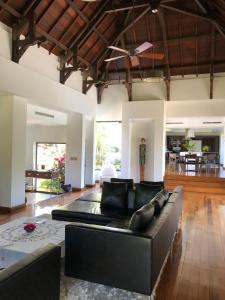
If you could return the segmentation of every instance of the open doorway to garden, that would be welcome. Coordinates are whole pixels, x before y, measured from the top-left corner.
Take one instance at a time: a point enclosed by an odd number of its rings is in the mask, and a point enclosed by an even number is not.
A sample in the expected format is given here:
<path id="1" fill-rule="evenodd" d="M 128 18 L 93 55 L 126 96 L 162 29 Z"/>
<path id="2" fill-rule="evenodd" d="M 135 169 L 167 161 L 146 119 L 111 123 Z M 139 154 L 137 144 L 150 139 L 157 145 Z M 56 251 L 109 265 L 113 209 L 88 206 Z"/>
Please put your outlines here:
<path id="1" fill-rule="evenodd" d="M 62 192 L 61 185 L 65 179 L 65 163 L 66 143 L 48 143 L 36 142 L 36 170 L 45 171 L 50 171 L 54 170 L 59 172 L 57 178 L 51 179 L 36 178 L 35 181 L 36 190 L 43 192 L 54 192 L 58 193 Z"/>
<path id="2" fill-rule="evenodd" d="M 96 127 L 96 178 L 98 181 L 102 168 L 106 165 L 110 165 L 114 168 L 118 175 L 120 174 L 121 170 L 121 142 L 122 126 L 121 122 L 106 122 L 100 121 L 102 122 L 97 122 Z"/>

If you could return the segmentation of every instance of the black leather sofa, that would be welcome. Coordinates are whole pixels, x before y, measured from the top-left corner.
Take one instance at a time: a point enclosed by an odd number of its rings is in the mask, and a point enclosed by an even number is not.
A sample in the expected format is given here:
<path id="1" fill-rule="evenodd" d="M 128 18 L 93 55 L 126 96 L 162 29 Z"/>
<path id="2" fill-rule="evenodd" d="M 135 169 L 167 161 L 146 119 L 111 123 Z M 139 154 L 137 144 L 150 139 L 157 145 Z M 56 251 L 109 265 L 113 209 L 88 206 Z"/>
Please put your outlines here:
<path id="1" fill-rule="evenodd" d="M 3 300 L 58 300 L 60 297 L 60 262 L 61 248 L 50 244 L 26 256 L 15 264 L 0 272 L 0 299 Z"/>
<path id="2" fill-rule="evenodd" d="M 101 193 L 93 193 L 83 197 L 66 206 L 52 212 L 53 219 L 77 222 L 66 226 L 65 249 L 65 274 L 68 276 L 107 285 L 148 295 L 151 295 L 166 257 L 168 253 L 179 223 L 179 219 L 182 211 L 183 187 L 178 187 L 170 195 L 168 201 L 162 208 L 159 214 L 142 230 L 130 230 L 129 225 L 133 212 L 132 207 L 134 199 L 132 191 L 128 198 L 128 209 L 105 208 L 101 206 Z"/>

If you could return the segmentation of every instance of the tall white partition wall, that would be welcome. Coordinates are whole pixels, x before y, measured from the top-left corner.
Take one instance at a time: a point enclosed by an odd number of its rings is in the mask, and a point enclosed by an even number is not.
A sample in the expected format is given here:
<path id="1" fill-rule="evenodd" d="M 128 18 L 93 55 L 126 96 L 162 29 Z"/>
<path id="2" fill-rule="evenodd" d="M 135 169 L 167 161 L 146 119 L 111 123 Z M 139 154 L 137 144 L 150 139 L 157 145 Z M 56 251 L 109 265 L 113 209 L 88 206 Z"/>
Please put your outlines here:
<path id="1" fill-rule="evenodd" d="M 14 96 L 0 96 L 0 139 L 1 143 L 0 150 L 0 207 L 9 208 L 14 208 L 24 204 L 25 202 L 25 168 L 26 146 L 26 125 L 27 103 L 26 99 Z"/>
<path id="2" fill-rule="evenodd" d="M 84 174 L 85 152 L 85 118 L 83 114 L 77 113 L 69 113 L 68 116 L 67 126 L 66 149 L 66 153 L 65 176 L 65 180 L 66 184 L 71 184 L 73 188 L 77 188 L 79 189 L 84 187 Z"/>
<path id="3" fill-rule="evenodd" d="M 122 177 L 127 178 L 133 178 L 138 182 L 140 178 L 139 173 L 139 144 L 142 137 L 146 139 L 146 154 L 145 177 L 146 180 L 158 181 L 163 180 L 165 165 L 165 102 L 160 100 L 155 101 L 147 101 L 129 102 L 123 104 L 122 121 Z"/>
<path id="4" fill-rule="evenodd" d="M 95 127 L 96 129 L 95 122 L 95 118 L 86 118 L 86 130 L 85 149 L 85 185 L 94 185 L 95 183 L 95 135 Z"/>

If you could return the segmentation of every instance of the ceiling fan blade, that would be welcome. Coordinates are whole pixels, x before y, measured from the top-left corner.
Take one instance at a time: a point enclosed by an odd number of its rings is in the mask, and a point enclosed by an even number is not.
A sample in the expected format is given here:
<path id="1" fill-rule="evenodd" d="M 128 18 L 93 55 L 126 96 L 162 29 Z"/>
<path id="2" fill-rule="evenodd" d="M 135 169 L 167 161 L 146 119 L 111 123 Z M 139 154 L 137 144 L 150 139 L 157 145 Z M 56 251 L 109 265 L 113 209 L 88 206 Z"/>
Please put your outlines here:
<path id="1" fill-rule="evenodd" d="M 138 54 L 139 57 L 153 59 L 162 60 L 164 58 L 164 54 L 150 53 L 146 53 L 142 54 Z"/>
<path id="2" fill-rule="evenodd" d="M 128 56 L 129 52 L 127 50 L 113 46 L 108 46 L 108 48 L 114 50 L 122 52 L 127 54 Z"/>
<path id="3" fill-rule="evenodd" d="M 135 52 L 138 53 L 136 54 L 141 53 L 150 48 L 154 46 L 150 43 L 148 42 L 146 42 L 140 45 L 140 46 L 135 49 Z"/>
<path id="4" fill-rule="evenodd" d="M 139 59 L 137 56 L 130 56 L 131 65 L 134 67 L 139 65 L 140 64 Z"/>
<path id="5" fill-rule="evenodd" d="M 121 55 L 123 56 L 119 56 L 106 59 L 103 61 L 107 62 L 115 60 L 126 57 L 125 55 Z"/>

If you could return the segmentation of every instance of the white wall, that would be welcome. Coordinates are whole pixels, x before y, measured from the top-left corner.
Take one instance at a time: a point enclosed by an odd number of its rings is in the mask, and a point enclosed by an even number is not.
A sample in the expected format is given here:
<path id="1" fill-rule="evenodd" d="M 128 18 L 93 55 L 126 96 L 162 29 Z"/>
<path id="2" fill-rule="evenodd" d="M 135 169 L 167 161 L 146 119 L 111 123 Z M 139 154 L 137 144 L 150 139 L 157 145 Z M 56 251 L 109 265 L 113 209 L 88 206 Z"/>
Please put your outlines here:
<path id="1" fill-rule="evenodd" d="M 132 164 L 132 157 L 136 156 L 131 152 L 136 151 L 131 145 L 132 143 L 132 138 L 137 139 L 134 133 L 132 137 L 132 121 L 141 122 L 146 121 L 151 123 L 147 130 L 147 139 L 149 142 L 149 148 L 150 150 L 148 154 L 149 155 L 147 159 L 150 164 L 146 167 L 151 167 L 151 172 L 147 171 L 145 179 L 150 180 L 159 181 L 163 179 L 165 164 L 165 157 L 164 153 L 165 147 L 165 101 L 143 101 L 137 102 L 123 103 L 122 128 L 122 177 L 128 178 L 135 172 L 139 172 L 139 167 L 137 170 Z M 142 132 L 137 132 L 140 134 L 139 138 L 143 137 L 142 136 Z"/>
<path id="2" fill-rule="evenodd" d="M 199 101 L 195 100 L 181 101 L 172 101 L 166 102 L 166 117 L 169 118 L 173 118 L 180 117 L 178 118 L 187 117 L 220 117 L 224 117 L 225 115 L 225 99 L 215 99 L 213 100 L 203 100 Z"/>
<path id="3" fill-rule="evenodd" d="M 95 116 L 96 106 L 96 90 L 94 86 L 86 96 L 81 93 L 82 85 L 82 79 L 80 71 L 73 73 L 64 86 L 59 83 L 58 59 L 54 54 L 49 55 L 47 51 L 43 48 L 39 48 L 36 46 L 29 47 L 18 64 L 11 62 L 11 29 L 0 22 L 0 71 L 0 91 L 1 91 L 20 96 L 28 99 L 29 103 L 55 109 L 61 111 L 73 111 L 83 113 L 88 115 Z"/>
<path id="4" fill-rule="evenodd" d="M 71 113 L 68 115 L 67 134 L 66 142 L 67 146 L 66 157 L 65 176 L 65 180 L 66 184 L 71 184 L 73 188 L 84 188 L 84 176 L 85 154 L 85 132 L 86 134 L 85 125 L 85 119 L 84 115 L 77 113 Z"/>
<path id="5" fill-rule="evenodd" d="M 166 103 L 172 103 L 182 102 L 180 105 L 181 109 L 185 112 L 184 103 L 186 101 L 194 100 L 193 105 L 197 104 L 200 110 L 205 106 L 206 101 L 213 102 L 216 100 L 221 100 L 225 101 L 225 77 L 215 77 L 214 84 L 214 100 L 209 100 L 209 78 L 205 78 L 187 79 L 189 78 L 181 79 L 175 79 L 171 80 L 171 101 Z M 124 85 L 113 85 L 104 90 L 101 104 L 97 106 L 97 121 L 109 121 L 116 120 L 121 121 L 122 117 L 122 104 L 128 101 L 127 91 Z M 133 101 L 163 100 L 166 100 L 165 82 L 161 82 L 159 83 L 137 83 L 133 84 Z M 197 114 L 198 110 L 194 113 Z M 199 101 L 199 104 L 196 103 Z"/>
<path id="6" fill-rule="evenodd" d="M 11 96 L 0 96 L 0 142 L 1 140 L 0 151 L 0 206 L 11 208 L 25 203 L 25 160 L 26 130 L 26 113 L 27 103 L 25 99 Z"/>
<path id="7" fill-rule="evenodd" d="M 26 169 L 31 169 L 36 166 L 35 165 L 35 152 L 36 142 L 57 143 L 66 143 L 66 126 L 52 126 L 32 125 L 28 125 L 27 128 L 26 149 Z"/>

